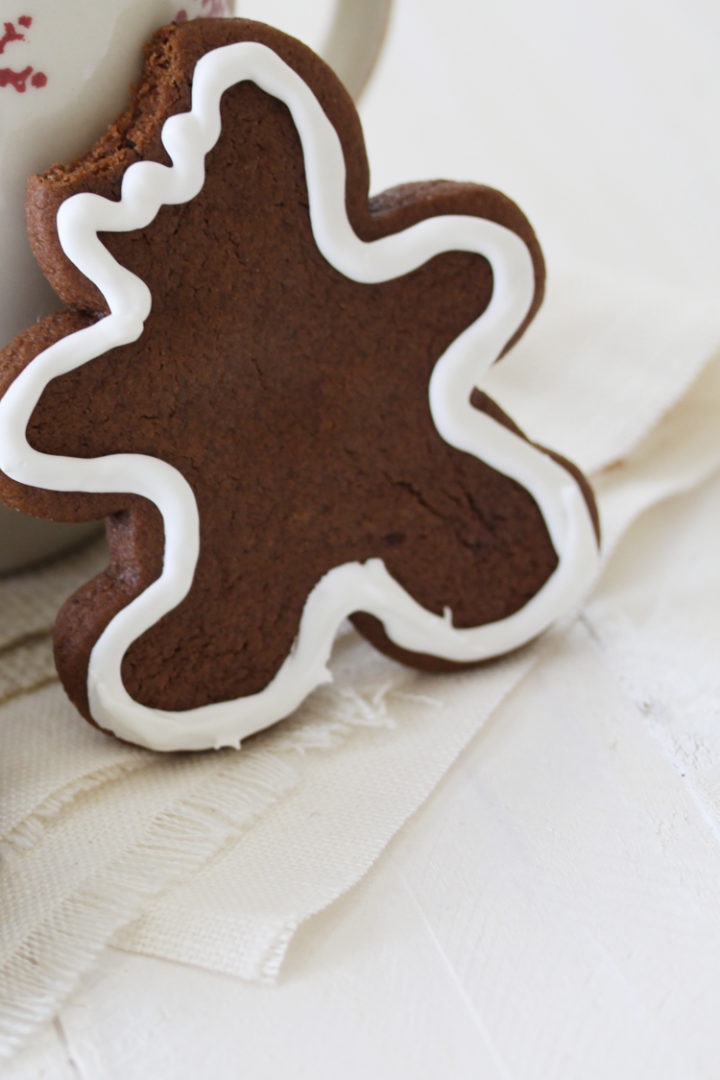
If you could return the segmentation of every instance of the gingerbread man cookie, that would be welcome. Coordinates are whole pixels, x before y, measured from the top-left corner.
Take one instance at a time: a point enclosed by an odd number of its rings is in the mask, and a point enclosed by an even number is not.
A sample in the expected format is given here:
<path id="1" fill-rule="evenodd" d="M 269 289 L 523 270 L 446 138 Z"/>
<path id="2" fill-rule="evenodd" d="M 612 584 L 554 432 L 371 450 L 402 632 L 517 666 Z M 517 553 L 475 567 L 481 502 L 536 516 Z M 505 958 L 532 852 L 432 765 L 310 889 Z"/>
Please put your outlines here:
<path id="1" fill-rule="evenodd" d="M 56 659 L 67 692 L 85 717 L 122 738 L 164 751 L 238 745 L 243 737 L 288 715 L 328 674 L 327 663 L 337 627 L 348 615 L 376 646 L 418 667 L 446 669 L 495 657 L 526 643 L 583 597 L 598 563 L 598 518 L 588 484 L 574 466 L 530 442 L 480 389 L 483 373 L 524 331 L 541 302 L 544 274 L 540 246 L 519 208 L 495 190 L 467 183 L 409 184 L 368 199 L 368 169 L 359 122 L 349 97 L 329 69 L 300 43 L 250 21 L 208 19 L 164 27 L 148 45 L 144 75 L 129 108 L 83 158 L 30 180 L 28 226 L 37 259 L 67 309 L 27 330 L 4 351 L 1 370 L 0 457 L 3 499 L 26 512 L 64 521 L 106 517 L 110 566 L 69 600 L 56 620 Z"/>

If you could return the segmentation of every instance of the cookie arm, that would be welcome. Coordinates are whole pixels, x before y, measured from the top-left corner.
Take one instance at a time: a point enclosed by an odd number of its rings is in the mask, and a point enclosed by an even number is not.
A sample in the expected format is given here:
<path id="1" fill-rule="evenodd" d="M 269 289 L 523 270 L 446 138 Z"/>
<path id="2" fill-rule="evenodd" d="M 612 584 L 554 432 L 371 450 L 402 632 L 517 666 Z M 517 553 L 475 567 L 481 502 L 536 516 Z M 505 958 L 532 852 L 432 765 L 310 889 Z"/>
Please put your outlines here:
<path id="1" fill-rule="evenodd" d="M 499 224 L 516 233 L 525 244 L 532 260 L 535 282 L 534 294 L 527 314 L 502 351 L 502 358 L 522 336 L 536 314 L 543 301 L 545 289 L 545 264 L 538 239 L 530 223 L 518 206 L 501 192 L 491 187 L 474 183 L 443 180 L 433 180 L 402 184 L 386 190 L 370 199 L 366 214 L 357 214 L 351 219 L 358 234 L 364 240 L 373 240 L 405 230 L 426 219 L 447 215 L 457 215 L 481 218 Z"/>
<path id="2" fill-rule="evenodd" d="M 82 522 L 98 520 L 127 506 L 129 496 L 87 494 L 82 492 L 66 492 L 52 491 L 19 483 L 0 471 L 0 497 L 8 506 L 29 515 L 60 522 Z M 48 316 L 22 333 L 0 352 L 0 398 L 20 374 L 37 356 L 56 342 L 91 325 L 95 320 L 92 316 L 70 311 L 64 311 Z M 27 431 L 29 444 L 41 452 L 57 453 L 66 452 L 57 447 L 74 445 L 70 431 L 65 428 L 67 420 L 60 414 L 49 412 L 39 404 L 32 416 Z"/>

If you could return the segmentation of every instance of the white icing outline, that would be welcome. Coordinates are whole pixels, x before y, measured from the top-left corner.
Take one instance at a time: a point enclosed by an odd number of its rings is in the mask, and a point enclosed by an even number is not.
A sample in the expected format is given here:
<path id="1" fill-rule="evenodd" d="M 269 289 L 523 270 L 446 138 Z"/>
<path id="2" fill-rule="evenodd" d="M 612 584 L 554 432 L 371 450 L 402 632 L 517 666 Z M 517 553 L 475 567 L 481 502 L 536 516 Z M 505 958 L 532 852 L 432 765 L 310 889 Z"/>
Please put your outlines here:
<path id="1" fill-rule="evenodd" d="M 61 204 L 57 224 L 61 245 L 70 259 L 106 298 L 111 315 L 51 345 L 23 370 L 0 401 L 0 468 L 19 483 L 60 491 L 131 492 L 151 500 L 163 514 L 165 549 L 162 575 L 111 621 L 92 649 L 88 673 L 89 706 L 97 724 L 130 741 L 158 750 L 238 746 L 241 739 L 291 713 L 315 686 L 332 679 L 326 665 L 338 626 L 351 612 L 366 611 L 381 619 L 390 638 L 404 648 L 457 661 L 475 661 L 513 650 L 541 632 L 561 613 L 577 604 L 590 586 L 598 566 L 598 548 L 589 512 L 579 487 L 562 466 L 470 405 L 470 393 L 523 321 L 534 296 L 534 273 L 529 251 L 518 235 L 491 221 L 464 215 L 437 216 L 372 242 L 360 241 L 348 221 L 345 204 L 345 162 L 339 137 L 309 87 L 275 52 L 257 42 L 240 42 L 215 49 L 199 60 L 194 75 L 191 112 L 167 119 L 161 135 L 173 165 L 139 161 L 125 171 L 120 202 L 80 193 Z M 184 598 L 191 586 L 199 550 L 199 518 L 194 494 L 184 477 L 167 462 L 131 453 L 84 460 L 38 453 L 27 443 L 26 430 L 35 405 L 49 382 L 115 347 L 137 340 L 152 306 L 148 286 L 112 258 L 97 233 L 137 230 L 151 223 L 162 205 L 183 203 L 198 194 L 204 183 L 204 157 L 221 135 L 220 100 L 226 88 L 248 79 L 288 106 L 302 141 L 313 231 L 320 252 L 339 272 L 361 283 L 381 282 L 409 272 L 440 253 L 459 249 L 485 255 L 492 267 L 494 289 L 485 312 L 456 339 L 437 362 L 429 384 L 430 409 L 442 439 L 513 478 L 533 495 L 544 517 L 559 560 L 557 568 L 539 592 L 518 612 L 497 622 L 470 629 L 454 629 L 448 610 L 443 618 L 425 610 L 402 589 L 378 558 L 334 567 L 315 586 L 307 599 L 295 645 L 273 680 L 256 695 L 177 712 L 148 708 L 131 699 L 121 681 L 121 661 L 129 645 Z"/>

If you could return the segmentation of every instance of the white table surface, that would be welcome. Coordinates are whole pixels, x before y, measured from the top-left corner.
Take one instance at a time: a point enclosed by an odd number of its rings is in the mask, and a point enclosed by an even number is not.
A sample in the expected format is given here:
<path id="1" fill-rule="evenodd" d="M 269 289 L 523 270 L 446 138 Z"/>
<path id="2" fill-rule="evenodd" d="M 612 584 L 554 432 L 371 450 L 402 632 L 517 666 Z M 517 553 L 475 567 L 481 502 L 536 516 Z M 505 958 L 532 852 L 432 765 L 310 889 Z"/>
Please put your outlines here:
<path id="1" fill-rule="evenodd" d="M 653 720 L 653 702 L 643 709 L 616 672 L 590 612 L 563 647 L 516 690 L 358 887 L 300 930 L 276 987 L 251 983 L 110 949 L 57 1016 L 2 1071 L 3 1080 L 212 1077 L 415 1078 L 687 1080 L 720 1077 L 720 801 L 713 802 L 713 777 L 720 776 L 720 743 L 695 738 L 696 756 Z M 683 229 L 674 217 L 658 229 L 656 252 L 635 251 L 632 231 L 609 223 L 582 205 L 582 174 L 599 166 L 591 154 L 593 137 L 613 146 L 613 132 L 603 126 L 603 78 L 623 78 L 632 65 L 622 53 L 623 20 L 647 23 L 646 89 L 665 93 L 654 81 L 672 76 L 670 57 L 679 57 L 684 75 L 708 95 L 718 92 L 709 58 L 717 49 L 720 18 L 708 3 L 619 5 L 509 4 L 491 12 L 466 0 L 399 0 L 383 66 L 362 108 L 377 185 L 428 173 L 429 158 L 447 151 L 449 175 L 465 176 L 463 142 L 452 128 L 452 98 L 474 84 L 484 94 L 461 108 L 477 110 L 476 139 L 488 124 L 493 155 L 481 179 L 505 187 L 536 220 L 540 210 L 548 249 L 558 257 L 593 247 L 596 261 L 609 268 L 634 261 L 649 274 L 705 275 L 717 256 L 717 195 L 712 172 L 697 158 L 696 206 Z M 578 73 L 585 124 L 576 128 L 575 171 L 553 190 L 551 166 L 543 158 L 542 110 L 574 93 L 557 66 L 564 49 L 596 37 L 599 50 L 568 65 Z M 666 149 L 667 173 L 659 176 L 661 124 L 637 129 L 638 170 L 678 191 L 690 160 Z M 710 536 L 720 535 L 720 488 L 712 484 L 677 502 L 672 514 L 706 513 Z M 519 100 L 513 89 L 512 62 L 526 63 L 535 32 L 538 40 L 538 98 Z M 488 63 L 496 50 L 506 50 L 507 81 L 493 97 L 472 63 Z M 511 139 L 523 138 L 539 187 L 517 151 L 502 160 L 503 122 Z M 422 80 L 436 80 L 437 110 L 417 106 Z M 392 155 L 392 125 L 404 114 L 410 129 L 402 150 Z M 604 156 L 609 190 L 623 190 L 621 163 Z M 694 117 L 668 117 L 700 145 Z M 659 514 L 641 527 L 665 535 L 668 519 Z M 718 575 L 708 581 L 708 606 L 720 602 Z M 600 62 L 610 54 L 620 57 L 614 73 Z M 671 270 L 658 257 L 668 246 L 674 252 Z M 635 185 L 628 195 L 644 213 Z M 590 684 L 604 688 L 588 701 Z"/>
<path id="2" fill-rule="evenodd" d="M 7 1080 L 190 1077 L 442 1077 L 691 1080 L 717 1077 L 720 1000 L 720 733 L 714 734 L 719 715 L 686 716 L 664 723 L 659 702 L 640 700 L 624 685 L 603 620 L 608 598 L 625 589 L 632 545 L 666 535 L 648 569 L 650 584 L 682 547 L 686 518 L 699 535 L 720 528 L 720 477 L 646 514 L 607 569 L 600 603 L 591 606 L 572 632 L 516 689 L 359 886 L 299 931 L 277 986 L 247 983 L 210 972 L 110 950 L 57 1016 L 2 1072 Z M 720 575 L 708 577 L 709 603 L 720 600 Z"/>
<path id="3" fill-rule="evenodd" d="M 717 1076 L 720 994 L 720 856 L 717 823 L 709 819 L 694 787 L 636 704 L 605 668 L 605 693 L 589 703 L 586 688 L 606 663 L 590 619 L 514 693 L 359 887 L 299 931 L 278 986 L 264 986 L 111 950 L 54 1020 L 2 1073 L 9 1080 L 37 1078 L 256 1077 L 445 1077 L 689 1078 Z M 717 483 L 707 493 L 720 526 Z M 562 684 L 564 705 L 558 709 L 557 683 Z"/>

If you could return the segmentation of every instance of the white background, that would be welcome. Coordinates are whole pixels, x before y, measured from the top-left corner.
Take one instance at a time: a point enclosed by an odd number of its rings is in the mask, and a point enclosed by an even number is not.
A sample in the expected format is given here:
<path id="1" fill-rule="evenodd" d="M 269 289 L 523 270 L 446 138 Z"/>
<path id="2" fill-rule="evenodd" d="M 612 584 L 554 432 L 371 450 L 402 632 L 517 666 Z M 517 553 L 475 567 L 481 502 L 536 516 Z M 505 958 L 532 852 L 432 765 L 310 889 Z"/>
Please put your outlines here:
<path id="1" fill-rule="evenodd" d="M 720 1061 L 720 725 L 718 679 L 720 585 L 716 557 L 720 487 L 712 480 L 643 516 L 625 539 L 577 628 L 518 688 L 358 887 L 301 929 L 293 944 L 278 987 L 263 986 L 111 950 L 61 1012 L 3 1072 L 9 1079 L 52 1078 L 338 1077 L 569 1078 L 714 1078 Z M 720 8 L 702 0 L 607 0 L 603 4 L 528 0 L 398 0 L 383 59 L 361 107 L 375 190 L 399 181 L 440 176 L 478 180 L 502 188 L 524 208 L 539 233 L 549 266 L 549 302 L 536 331 L 550 341 L 562 320 L 564 299 L 609 282 L 617 288 L 618 310 L 603 313 L 623 328 L 643 297 L 661 296 L 672 327 L 698 302 L 718 300 L 720 168 L 717 133 Z M 581 401 L 549 441 L 592 462 L 596 403 Z M 575 364 L 595 361 L 591 302 L 563 341 Z M 646 384 L 613 385 L 613 393 L 651 396 L 655 340 L 648 329 L 648 356 L 637 353 Z M 517 405 L 542 426 L 542 396 L 553 391 L 539 379 L 534 401 Z"/>

